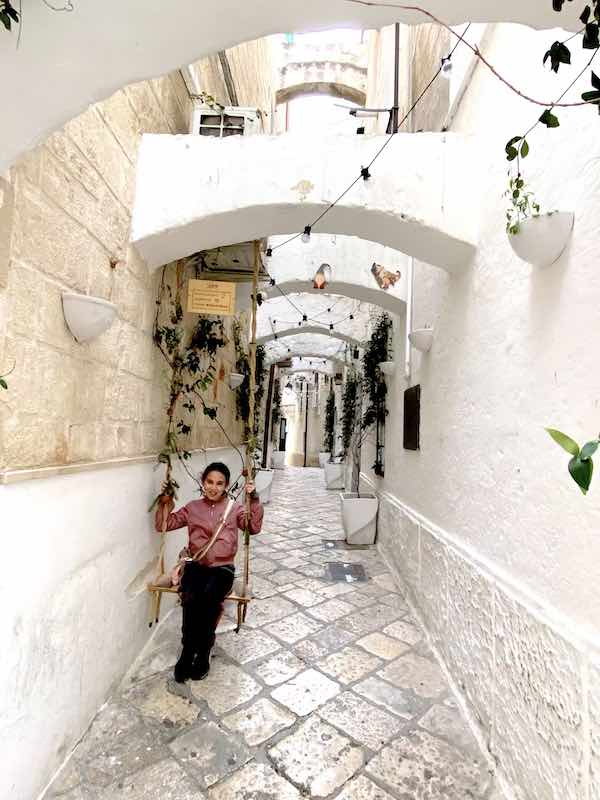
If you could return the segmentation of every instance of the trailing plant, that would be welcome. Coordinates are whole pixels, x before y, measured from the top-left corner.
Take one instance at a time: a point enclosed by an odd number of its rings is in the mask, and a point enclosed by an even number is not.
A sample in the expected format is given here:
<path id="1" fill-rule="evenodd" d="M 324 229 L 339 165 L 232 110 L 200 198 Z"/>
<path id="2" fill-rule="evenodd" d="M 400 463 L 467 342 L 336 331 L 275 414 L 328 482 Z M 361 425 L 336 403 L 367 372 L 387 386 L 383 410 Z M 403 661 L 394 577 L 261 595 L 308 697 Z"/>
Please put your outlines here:
<path id="1" fill-rule="evenodd" d="M 266 350 L 261 344 L 256 347 L 255 388 L 255 401 L 254 420 L 251 428 L 249 420 L 250 414 L 250 362 L 242 341 L 242 331 L 240 322 L 235 319 L 232 330 L 236 356 L 236 371 L 244 376 L 241 385 L 236 388 L 236 400 L 237 418 L 242 420 L 244 427 L 244 439 L 255 447 L 258 432 L 262 399 L 264 395 L 266 370 Z"/>
<path id="2" fill-rule="evenodd" d="M 593 462 L 592 457 L 600 445 L 600 436 L 588 442 L 580 448 L 575 441 L 565 434 L 555 429 L 547 428 L 546 429 L 550 436 L 567 452 L 572 456 L 567 467 L 572 478 L 580 488 L 583 494 L 586 494 L 590 486 L 593 473 Z"/>
<path id="3" fill-rule="evenodd" d="M 345 383 L 342 401 L 342 443 L 345 452 L 349 449 L 356 424 L 357 407 L 357 399 L 359 379 L 355 374 L 350 374 Z"/>
<path id="4" fill-rule="evenodd" d="M 12 27 L 12 23 L 19 24 L 20 18 L 19 13 L 11 3 L 10 0 L 0 0 L 0 20 L 7 31 L 11 31 Z"/>
<path id="5" fill-rule="evenodd" d="M 272 441 L 276 441 L 275 433 L 276 427 L 281 418 L 281 391 L 280 382 L 277 380 L 274 385 L 274 389 L 272 402 L 271 421 L 271 429 Z"/>
<path id="6" fill-rule="evenodd" d="M 333 454 L 335 425 L 335 395 L 332 387 L 327 398 L 325 412 L 324 436 L 323 441 L 324 452 Z"/>
<path id="7" fill-rule="evenodd" d="M 362 419 L 362 427 L 364 431 L 377 422 L 383 423 L 387 414 L 385 403 L 387 392 L 386 384 L 379 367 L 380 363 L 389 360 L 389 341 L 392 324 L 391 319 L 387 313 L 383 313 L 377 320 L 372 332 L 371 337 L 365 348 L 362 361 L 363 369 L 363 387 L 367 400 Z"/>
<path id="8" fill-rule="evenodd" d="M 169 384 L 169 400 L 167 410 L 167 429 L 164 444 L 157 458 L 157 463 L 166 465 L 166 476 L 159 495 L 154 500 L 150 510 L 156 506 L 161 494 L 176 498 L 179 486 L 172 476 L 173 456 L 184 465 L 192 455 L 183 443 L 192 435 L 198 403 L 204 415 L 215 421 L 217 417 L 217 408 L 207 404 L 202 394 L 214 380 L 216 375 L 216 353 L 227 343 L 222 320 L 217 317 L 200 316 L 191 332 L 185 329 L 182 299 L 183 288 L 193 262 L 179 261 L 175 268 L 175 288 L 171 287 L 165 280 L 166 266 L 163 270 L 157 301 L 153 333 L 153 341 L 170 369 Z"/>
<path id="9" fill-rule="evenodd" d="M 9 371 L 10 372 L 5 373 L 2 375 L 0 375 L 0 389 L 7 390 L 8 390 L 8 384 L 6 380 L 6 377 L 12 373 L 15 367 L 14 363 L 13 366 Z"/>
<path id="10" fill-rule="evenodd" d="M 527 218 L 540 216 L 540 205 L 536 200 L 533 193 L 526 188 L 524 179 L 521 177 L 520 173 L 514 178 L 509 170 L 509 187 L 505 194 L 509 199 L 510 205 L 506 212 L 506 232 L 513 235 L 519 234 L 521 223 Z"/>

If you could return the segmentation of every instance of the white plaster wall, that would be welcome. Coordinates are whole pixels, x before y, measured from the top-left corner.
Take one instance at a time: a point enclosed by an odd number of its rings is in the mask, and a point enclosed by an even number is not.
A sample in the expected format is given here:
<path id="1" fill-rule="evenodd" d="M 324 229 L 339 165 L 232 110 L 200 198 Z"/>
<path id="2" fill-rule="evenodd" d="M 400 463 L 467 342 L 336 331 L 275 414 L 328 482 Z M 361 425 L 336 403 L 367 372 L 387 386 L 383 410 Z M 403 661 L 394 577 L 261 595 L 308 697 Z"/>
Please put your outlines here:
<path id="1" fill-rule="evenodd" d="M 539 110 L 517 99 L 479 66 L 454 120 L 457 131 L 477 137 L 481 144 L 482 224 L 477 258 L 464 274 L 451 277 L 417 262 L 413 326 L 435 325 L 435 339 L 429 355 L 414 353 L 412 384 L 421 383 L 421 451 L 402 450 L 404 349 L 402 327 L 395 328 L 397 372 L 389 387 L 385 479 L 372 482 L 383 495 L 379 521 L 380 545 L 395 569 L 495 761 L 509 796 L 524 800 L 586 800 L 598 797 L 599 720 L 596 700 L 600 633 L 600 596 L 597 574 L 600 557 L 600 491 L 597 478 L 585 498 L 567 474 L 567 456 L 548 438 L 543 426 L 562 428 L 580 442 L 597 435 L 600 380 L 597 365 L 598 310 L 600 287 L 597 259 L 600 178 L 596 118 L 591 110 L 560 111 L 561 128 L 551 132 L 540 127 L 530 136 L 531 153 L 521 168 L 545 209 L 574 210 L 577 224 L 566 252 L 556 264 L 544 271 L 530 267 L 514 257 L 504 233 L 505 141 L 534 122 Z M 540 62 L 548 43 L 565 37 L 559 30 L 537 35 L 523 28 L 500 26 L 489 33 L 486 54 L 503 75 L 536 98 L 554 97 L 566 81 L 544 72 Z M 371 454 L 367 446 L 363 455 L 363 471 L 370 476 Z"/>
<path id="2" fill-rule="evenodd" d="M 72 749 L 103 702 L 128 669 L 148 637 L 149 596 L 144 583 L 153 576 L 159 541 L 147 509 L 160 486 L 161 472 L 154 470 L 154 463 L 146 462 L 0 486 L 0 507 L 2 511 L 3 578 L 0 587 L 0 651 L 0 735 L 3 767 L 0 773 L 0 797 L 15 800 L 33 800 Z M 215 450 L 193 456 L 191 468 L 200 472 L 209 460 L 225 460 L 235 477 L 241 470 L 241 462 L 234 450 Z M 194 483 L 184 474 L 178 474 L 181 505 L 196 496 Z M 186 531 L 169 535 L 168 563 L 173 563 Z"/>
<path id="3" fill-rule="evenodd" d="M 479 203 L 475 180 L 477 163 L 475 143 L 449 134 L 423 134 L 417 137 L 401 133 L 391 139 L 379 136 L 293 135 L 218 138 L 213 137 L 144 135 L 140 148 L 131 239 L 147 263 L 155 267 L 201 250 L 277 234 L 295 234 L 322 214 L 385 144 L 386 149 L 371 170 L 375 179 L 361 180 L 320 220 L 314 232 L 357 236 L 418 257 L 449 271 L 464 269 L 473 255 L 476 241 Z"/>

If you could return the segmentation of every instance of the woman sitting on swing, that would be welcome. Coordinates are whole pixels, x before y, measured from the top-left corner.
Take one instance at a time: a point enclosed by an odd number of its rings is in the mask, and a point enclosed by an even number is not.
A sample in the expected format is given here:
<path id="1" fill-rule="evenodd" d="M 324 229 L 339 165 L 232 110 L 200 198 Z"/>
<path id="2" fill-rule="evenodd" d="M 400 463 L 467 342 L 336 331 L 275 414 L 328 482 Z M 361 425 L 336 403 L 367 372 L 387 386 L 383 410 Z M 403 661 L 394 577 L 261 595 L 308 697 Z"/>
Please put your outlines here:
<path id="1" fill-rule="evenodd" d="M 201 680 L 208 674 L 210 652 L 214 644 L 216 627 L 221 613 L 223 600 L 231 591 L 235 575 L 234 561 L 238 546 L 238 529 L 245 529 L 247 521 L 250 534 L 258 534 L 261 529 L 264 511 L 252 482 L 246 482 L 245 490 L 250 498 L 250 520 L 246 519 L 246 508 L 240 503 L 228 504 L 227 493 L 230 480 L 230 471 L 224 463 L 216 462 L 208 465 L 202 473 L 201 479 L 204 496 L 187 504 L 177 512 L 173 512 L 174 504 L 172 497 L 163 496 L 155 517 L 156 531 L 170 531 L 188 526 L 190 560 L 186 560 L 180 584 L 180 594 L 182 602 L 182 653 L 174 668 L 174 679 L 180 683 L 188 679 Z M 194 558 L 204 551 L 217 530 L 219 534 L 202 557 Z M 163 515 L 167 515 L 165 527 Z"/>

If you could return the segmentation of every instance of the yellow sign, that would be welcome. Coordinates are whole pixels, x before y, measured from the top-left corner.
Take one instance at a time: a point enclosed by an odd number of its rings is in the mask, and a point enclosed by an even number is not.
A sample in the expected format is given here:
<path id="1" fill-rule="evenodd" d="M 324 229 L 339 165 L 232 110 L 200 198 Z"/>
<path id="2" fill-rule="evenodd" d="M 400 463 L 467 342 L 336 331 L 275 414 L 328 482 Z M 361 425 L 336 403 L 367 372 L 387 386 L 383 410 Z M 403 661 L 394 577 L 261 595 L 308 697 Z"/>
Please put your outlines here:
<path id="1" fill-rule="evenodd" d="M 188 290 L 188 312 L 202 314 L 212 314 L 226 316 L 235 314 L 235 303 L 236 285 L 232 282 L 201 280 L 194 279 L 189 281 Z"/>

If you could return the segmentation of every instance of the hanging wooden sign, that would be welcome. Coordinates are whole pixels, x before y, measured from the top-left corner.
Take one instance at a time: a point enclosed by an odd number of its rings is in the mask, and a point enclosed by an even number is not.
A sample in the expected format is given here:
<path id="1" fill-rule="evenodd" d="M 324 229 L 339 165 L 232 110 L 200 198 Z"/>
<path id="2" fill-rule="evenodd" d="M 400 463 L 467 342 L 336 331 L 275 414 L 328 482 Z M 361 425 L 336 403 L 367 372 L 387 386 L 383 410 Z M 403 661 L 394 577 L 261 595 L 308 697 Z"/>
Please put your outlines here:
<path id="1" fill-rule="evenodd" d="M 188 282 L 188 299 L 187 310 L 192 313 L 228 316 L 235 314 L 236 284 L 232 282 L 201 280 L 193 279 Z"/>

